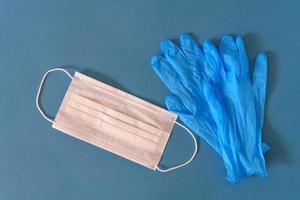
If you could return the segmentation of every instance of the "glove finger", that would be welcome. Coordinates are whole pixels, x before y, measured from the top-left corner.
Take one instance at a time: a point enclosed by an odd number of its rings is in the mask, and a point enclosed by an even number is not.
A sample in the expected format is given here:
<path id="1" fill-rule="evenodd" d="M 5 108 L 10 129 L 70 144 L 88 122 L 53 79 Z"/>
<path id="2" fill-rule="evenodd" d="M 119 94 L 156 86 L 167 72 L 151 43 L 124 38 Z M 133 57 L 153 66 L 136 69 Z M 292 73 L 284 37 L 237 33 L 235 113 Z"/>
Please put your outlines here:
<path id="1" fill-rule="evenodd" d="M 239 35 L 236 39 L 236 44 L 238 49 L 239 55 L 241 66 L 241 75 L 240 73 L 241 78 L 249 79 L 249 60 L 247 54 L 246 47 L 245 49 L 245 44 L 243 40 Z"/>
<path id="2" fill-rule="evenodd" d="M 174 57 L 177 56 L 181 56 L 182 54 L 182 52 L 179 46 L 172 41 L 170 40 L 164 40 L 160 43 L 160 47 L 162 51 L 166 58 L 168 56 Z"/>
<path id="3" fill-rule="evenodd" d="M 191 88 L 191 80 L 198 76 L 193 77 L 193 74 L 197 74 L 194 67 L 189 63 L 189 61 L 180 48 L 170 40 L 166 40 L 162 42 L 161 42 L 160 46 L 163 53 L 168 62 L 170 63 L 174 70 L 178 73 L 181 78 L 183 83 L 187 88 Z"/>
<path id="4" fill-rule="evenodd" d="M 182 97 L 187 101 L 192 98 L 192 96 L 190 92 L 186 89 L 182 83 L 181 79 L 180 79 L 178 74 L 173 68 L 167 60 L 162 56 L 158 55 L 152 57 L 151 62 L 152 67 L 156 73 L 167 87 L 172 93 Z"/>
<path id="5" fill-rule="evenodd" d="M 209 79 L 216 80 L 219 78 L 222 72 L 222 62 L 218 52 L 216 48 L 211 41 L 207 40 L 206 40 L 203 45 L 204 54 L 208 64 L 207 65 L 204 70 L 206 75 Z"/>
<path id="6" fill-rule="evenodd" d="M 197 71 L 198 69 L 199 73 L 202 71 L 206 61 L 205 58 L 204 54 L 202 50 L 199 46 L 197 42 L 189 35 L 188 34 L 184 34 L 180 36 L 180 42 L 181 48 L 185 55 L 186 55 L 187 59 L 189 59 L 191 63 L 197 66 Z"/>
<path id="7" fill-rule="evenodd" d="M 181 117 L 185 117 L 193 115 L 193 114 L 182 102 L 178 96 L 172 95 L 170 95 L 165 98 L 165 103 L 168 109 L 169 110 L 181 116 Z"/>
<path id="8" fill-rule="evenodd" d="M 267 73 L 267 58 L 265 54 L 264 53 L 260 53 L 257 57 L 255 63 L 255 65 L 253 75 L 253 87 L 256 99 L 259 105 L 260 113 L 259 117 L 260 127 L 262 127 L 263 121 L 263 117 L 266 93 Z"/>
<path id="9" fill-rule="evenodd" d="M 234 75 L 238 78 L 240 77 L 240 70 L 241 72 L 240 66 L 239 55 L 238 50 L 236 44 L 234 40 L 231 36 L 223 36 L 220 42 L 219 50 L 225 66 L 225 70 L 226 72 L 229 76 Z"/>
<path id="10" fill-rule="evenodd" d="M 261 94 L 264 94 L 265 93 L 267 77 L 267 58 L 265 54 L 263 53 L 259 53 L 257 56 L 255 61 L 255 65 L 253 75 L 253 85 L 258 88 L 264 93 Z"/>
<path id="11" fill-rule="evenodd" d="M 180 119 L 195 133 L 205 140 L 220 156 L 221 154 L 218 138 L 216 135 L 212 134 L 213 133 L 210 129 L 210 127 L 206 119 L 205 113 L 202 117 L 197 115 L 195 116 L 193 112 L 183 104 L 179 97 L 175 95 L 171 95 L 167 97 L 166 96 L 165 102 L 168 109 L 169 110 L 179 115 Z"/>

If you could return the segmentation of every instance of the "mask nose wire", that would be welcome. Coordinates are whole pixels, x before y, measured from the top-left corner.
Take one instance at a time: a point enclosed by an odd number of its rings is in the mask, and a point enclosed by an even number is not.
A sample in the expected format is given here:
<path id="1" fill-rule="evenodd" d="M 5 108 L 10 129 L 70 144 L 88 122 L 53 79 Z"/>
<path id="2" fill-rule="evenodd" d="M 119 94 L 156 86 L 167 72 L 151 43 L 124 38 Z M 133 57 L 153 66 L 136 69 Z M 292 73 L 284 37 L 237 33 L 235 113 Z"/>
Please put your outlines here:
<path id="1" fill-rule="evenodd" d="M 194 142 L 194 144 L 195 148 L 193 153 L 190 159 L 184 163 L 180 164 L 176 166 L 165 169 L 162 169 L 157 166 L 155 166 L 155 170 L 157 170 L 161 172 L 168 172 L 182 167 L 187 165 L 192 162 L 196 155 L 198 150 L 198 146 L 197 141 L 194 135 L 193 134 L 188 128 L 176 121 L 175 120 L 175 124 L 176 124 L 187 131 L 191 136 Z"/>
<path id="2" fill-rule="evenodd" d="M 36 106 L 38 110 L 45 119 L 51 123 L 55 122 L 53 121 L 55 120 L 51 119 L 47 116 L 46 115 L 41 108 L 40 105 L 39 101 L 42 88 L 43 88 L 44 82 L 47 76 L 52 72 L 56 71 L 60 71 L 64 72 L 71 80 L 75 79 L 70 75 L 70 73 L 64 69 L 60 68 L 55 68 L 48 70 L 44 75 L 40 83 L 36 97 Z"/>

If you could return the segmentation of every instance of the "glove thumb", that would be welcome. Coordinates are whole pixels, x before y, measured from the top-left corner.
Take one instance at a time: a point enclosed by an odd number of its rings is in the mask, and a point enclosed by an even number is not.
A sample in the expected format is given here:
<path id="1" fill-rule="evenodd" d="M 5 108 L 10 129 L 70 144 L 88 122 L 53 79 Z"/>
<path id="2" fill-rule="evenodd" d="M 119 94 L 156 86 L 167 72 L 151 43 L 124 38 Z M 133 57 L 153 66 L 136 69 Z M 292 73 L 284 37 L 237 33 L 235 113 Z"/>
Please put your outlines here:
<path id="1" fill-rule="evenodd" d="M 260 112 L 258 116 L 258 120 L 260 124 L 261 128 L 262 127 L 263 121 L 264 115 L 263 117 L 265 102 L 266 94 L 267 74 L 267 58 L 265 54 L 263 53 L 259 53 L 256 59 L 255 64 L 253 75 L 253 88 L 255 96 L 256 101 L 259 107 L 258 107 Z"/>
<path id="2" fill-rule="evenodd" d="M 259 53 L 256 58 L 254 70 L 253 75 L 253 87 L 256 88 L 260 98 L 262 98 L 263 102 L 259 102 L 261 103 L 264 103 L 265 96 L 266 94 L 267 73 L 267 58 L 265 54 L 263 53 Z"/>
<path id="3" fill-rule="evenodd" d="M 179 98 L 175 95 L 170 95 L 166 97 L 165 102 L 166 105 L 169 111 L 173 112 L 182 117 L 190 115 L 192 115 L 192 112 L 188 109 L 187 109 Z"/>

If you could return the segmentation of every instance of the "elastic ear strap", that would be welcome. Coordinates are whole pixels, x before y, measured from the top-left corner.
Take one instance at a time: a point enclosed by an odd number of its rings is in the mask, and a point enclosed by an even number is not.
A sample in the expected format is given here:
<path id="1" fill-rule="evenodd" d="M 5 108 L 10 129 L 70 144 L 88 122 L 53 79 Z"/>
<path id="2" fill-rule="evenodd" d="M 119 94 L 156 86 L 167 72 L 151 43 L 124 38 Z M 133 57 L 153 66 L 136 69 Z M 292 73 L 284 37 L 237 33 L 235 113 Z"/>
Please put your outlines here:
<path id="1" fill-rule="evenodd" d="M 154 168 L 161 172 L 168 172 L 182 167 L 188 164 L 193 161 L 193 160 L 196 155 L 198 150 L 198 146 L 197 141 L 195 137 L 191 131 L 183 125 L 175 121 L 175 125 L 176 124 L 184 129 L 190 134 L 194 141 L 195 149 L 193 154 L 191 158 L 186 162 L 182 164 L 166 169 L 162 169 L 157 166 Z"/>
<path id="2" fill-rule="evenodd" d="M 51 123 L 55 122 L 54 121 L 48 117 L 46 115 L 42 110 L 39 104 L 39 100 L 41 91 L 43 87 L 44 82 L 46 78 L 51 72 L 56 71 L 61 71 L 68 75 L 68 77 L 72 79 L 73 81 L 73 77 L 70 75 L 71 74 L 64 69 L 60 68 L 53 68 L 55 69 L 51 69 L 46 72 L 43 77 L 40 83 L 36 97 L 36 106 L 39 111 L 44 118 Z"/>

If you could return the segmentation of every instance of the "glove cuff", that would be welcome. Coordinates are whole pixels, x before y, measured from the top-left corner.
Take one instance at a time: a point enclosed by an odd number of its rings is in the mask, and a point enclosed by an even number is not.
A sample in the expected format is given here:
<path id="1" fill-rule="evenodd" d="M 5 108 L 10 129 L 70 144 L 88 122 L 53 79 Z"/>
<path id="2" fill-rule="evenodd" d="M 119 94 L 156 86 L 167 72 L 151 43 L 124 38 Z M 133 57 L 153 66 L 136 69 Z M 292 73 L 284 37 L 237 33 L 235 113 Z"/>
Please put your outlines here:
<path id="1" fill-rule="evenodd" d="M 236 152 L 239 153 L 235 155 L 233 154 L 229 156 L 227 155 L 223 155 L 223 159 L 226 167 L 227 172 L 227 176 L 226 178 L 229 182 L 233 183 L 237 183 L 250 176 L 255 175 L 263 177 L 267 176 L 265 161 L 262 150 L 260 147 L 260 152 L 255 153 L 254 152 L 253 157 L 246 156 L 242 154 L 240 153 L 242 152 Z"/>

